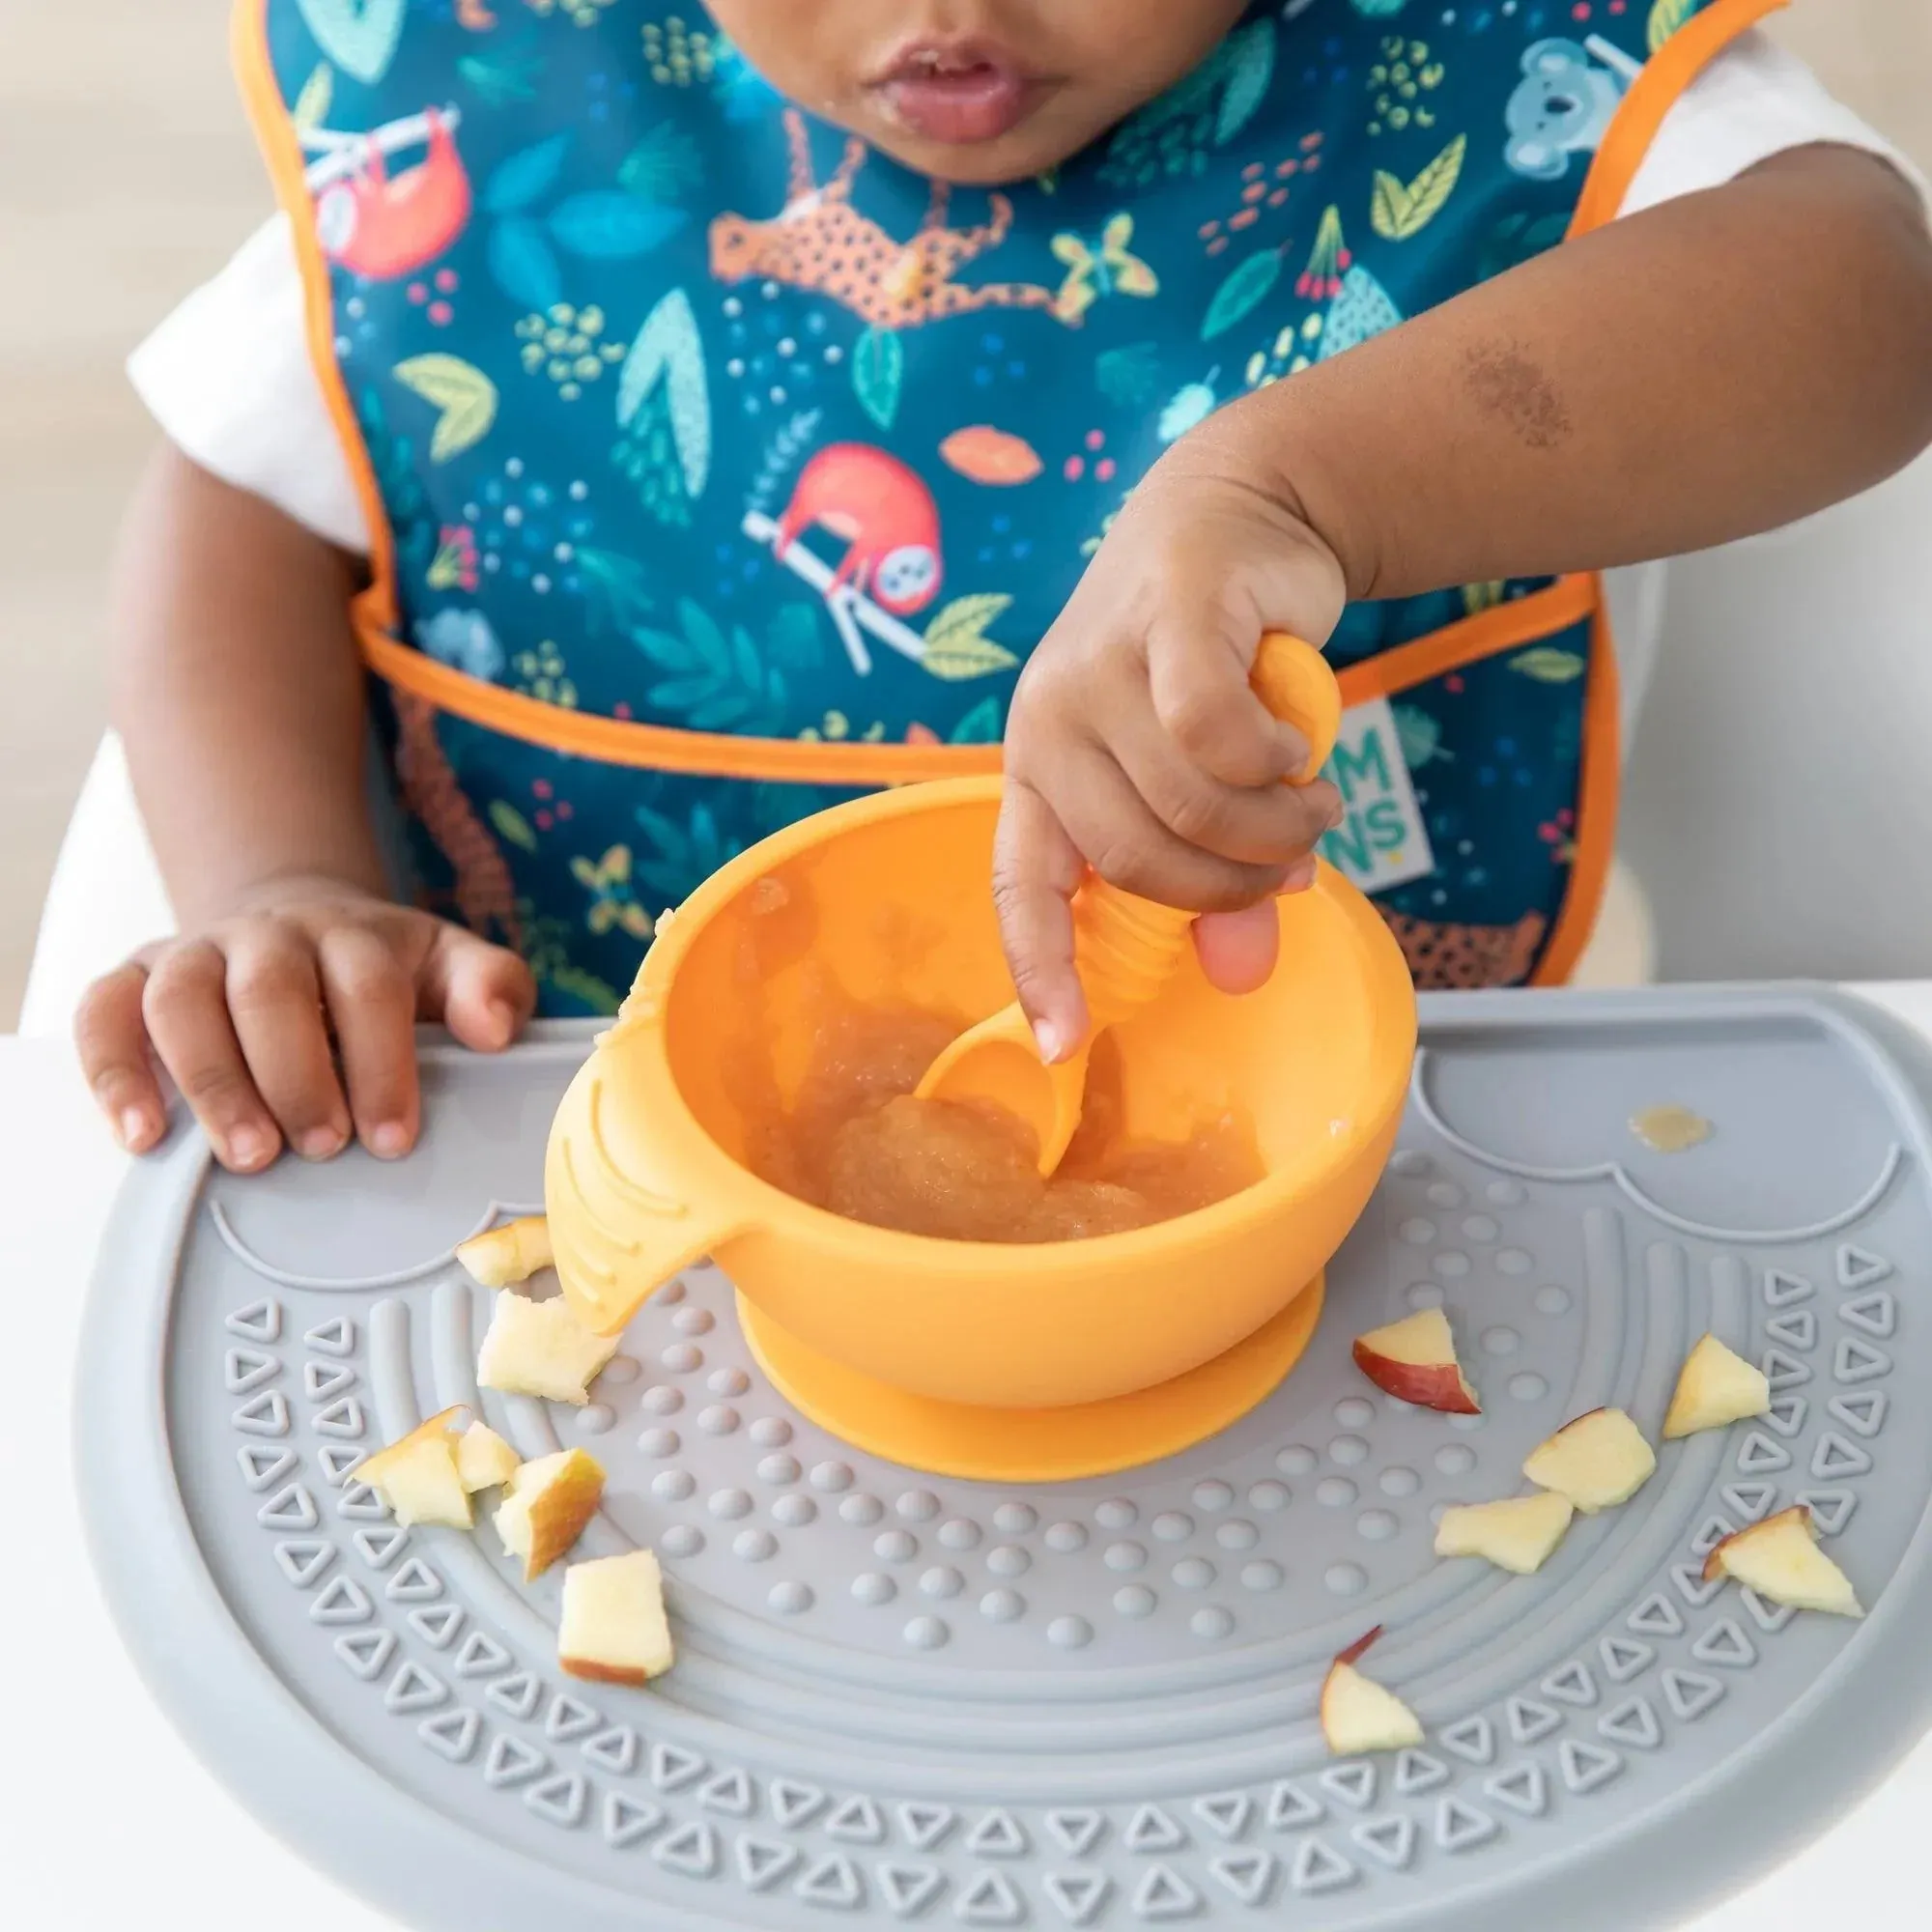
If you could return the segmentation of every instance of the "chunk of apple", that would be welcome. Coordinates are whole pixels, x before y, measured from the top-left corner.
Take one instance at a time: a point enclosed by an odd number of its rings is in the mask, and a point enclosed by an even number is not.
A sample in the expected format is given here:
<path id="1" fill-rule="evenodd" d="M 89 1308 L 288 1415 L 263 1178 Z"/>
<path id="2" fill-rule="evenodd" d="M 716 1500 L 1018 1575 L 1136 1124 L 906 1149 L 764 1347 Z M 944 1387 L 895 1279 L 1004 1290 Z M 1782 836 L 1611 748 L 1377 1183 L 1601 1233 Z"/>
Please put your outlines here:
<path id="1" fill-rule="evenodd" d="M 464 1490 L 470 1493 L 507 1484 L 522 1464 L 522 1460 L 508 1442 L 478 1419 L 471 1421 L 456 1443 L 455 1454 L 457 1468 Z"/>
<path id="2" fill-rule="evenodd" d="M 1342 1756 L 1418 1746 L 1425 1733 L 1417 1718 L 1398 1697 L 1355 1668 L 1357 1661 L 1382 1634 L 1379 1625 L 1332 1660 L 1321 1691 L 1320 1717 L 1324 1738 L 1332 1754 Z"/>
<path id="3" fill-rule="evenodd" d="M 1849 1578 L 1818 1546 L 1816 1527 L 1808 1507 L 1801 1504 L 1785 1509 L 1722 1540 L 1707 1555 L 1703 1574 L 1707 1582 L 1727 1575 L 1775 1604 L 1857 1618 L 1864 1615 Z"/>
<path id="4" fill-rule="evenodd" d="M 1446 1509 L 1437 1526 L 1434 1552 L 1441 1557 L 1476 1556 L 1518 1575 L 1531 1575 L 1540 1569 L 1560 1544 L 1574 1517 L 1575 1508 L 1568 1496 L 1552 1492 L 1543 1492 L 1533 1495 Z"/>
<path id="5" fill-rule="evenodd" d="M 539 1303 L 511 1291 L 498 1297 L 478 1359 L 478 1378 L 481 1385 L 503 1392 L 529 1395 L 579 1406 L 586 1404 L 588 1384 L 616 1351 L 619 1338 L 598 1336 L 582 1325 L 560 1295 Z"/>
<path id="6" fill-rule="evenodd" d="M 1477 1414 L 1481 1407 L 1458 1362 L 1449 1323 L 1440 1310 L 1432 1308 L 1361 1335 L 1353 1342 L 1353 1359 L 1363 1374 L 1385 1393 L 1415 1405 L 1444 1412 Z"/>
<path id="7" fill-rule="evenodd" d="M 553 1265 L 554 1255 L 546 1216 L 524 1216 L 491 1229 L 456 1246 L 455 1258 L 480 1286 L 499 1290 L 526 1281 L 538 1270 Z"/>
<path id="8" fill-rule="evenodd" d="M 468 1529 L 473 1524 L 473 1509 L 457 1468 L 455 1446 L 469 1411 L 458 1406 L 439 1412 L 355 1467 L 355 1477 L 377 1491 L 400 1525 L 432 1524 Z"/>
<path id="9" fill-rule="evenodd" d="M 1628 1414 L 1617 1408 L 1600 1408 L 1574 1419 L 1533 1451 L 1521 1467 L 1530 1482 L 1565 1496 L 1583 1514 L 1592 1514 L 1624 1503 L 1641 1488 L 1656 1468 L 1656 1454 Z"/>
<path id="10" fill-rule="evenodd" d="M 557 1657 L 563 1672 L 582 1679 L 639 1687 L 670 1668 L 673 1662 L 672 1644 L 665 1612 L 660 1566 L 652 1550 L 642 1550 L 571 1565 L 564 1572 Z"/>
<path id="11" fill-rule="evenodd" d="M 1768 1413 L 1772 1399 L 1768 1378 L 1760 1368 L 1739 1356 L 1715 1336 L 1707 1333 L 1699 1340 L 1684 1363 L 1661 1434 L 1668 1441 Z"/>
<path id="12" fill-rule="evenodd" d="M 598 1462 L 579 1447 L 523 1463 L 507 1485 L 493 1520 L 506 1549 L 525 1560 L 525 1580 L 532 1580 L 574 1545 L 601 1501 L 606 1473 Z"/>

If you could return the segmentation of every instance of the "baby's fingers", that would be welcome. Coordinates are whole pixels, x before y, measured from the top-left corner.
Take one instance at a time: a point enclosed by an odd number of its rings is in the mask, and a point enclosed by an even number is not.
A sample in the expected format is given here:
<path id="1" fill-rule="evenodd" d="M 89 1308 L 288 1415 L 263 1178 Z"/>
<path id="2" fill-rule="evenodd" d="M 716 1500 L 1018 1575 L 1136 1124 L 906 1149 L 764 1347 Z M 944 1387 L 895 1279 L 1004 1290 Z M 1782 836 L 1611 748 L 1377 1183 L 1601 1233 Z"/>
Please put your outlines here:
<path id="1" fill-rule="evenodd" d="M 440 1019 L 463 1044 L 475 1051 L 496 1052 L 509 1045 L 528 1019 L 535 1004 L 535 981 L 528 965 L 517 954 L 454 925 L 440 927 L 421 976 L 418 1011 L 425 1019 Z"/>
<path id="2" fill-rule="evenodd" d="M 1086 1033 L 1089 1015 L 1074 965 L 1074 930 L 1069 902 L 1085 876 L 1083 859 L 1045 799 L 1023 781 L 1009 779 L 1004 789 L 994 853 L 993 895 L 1002 941 L 1021 1007 L 1033 1028 L 1043 1059 L 1050 1063 L 1066 1058 Z"/>
<path id="3" fill-rule="evenodd" d="M 160 1136 L 165 1124 L 165 1106 L 150 1057 L 141 1002 L 148 976 L 145 964 L 132 960 L 94 982 L 84 994 L 75 1018 L 76 1044 L 86 1080 L 125 1150 L 136 1153 L 147 1151 Z"/>
<path id="4" fill-rule="evenodd" d="M 350 1120 L 331 1056 L 314 953 L 309 937 L 295 926 L 258 920 L 235 931 L 226 944 L 226 990 L 230 1016 L 254 1084 L 291 1145 L 305 1158 L 325 1159 L 340 1151 L 350 1137 Z"/>
<path id="5" fill-rule="evenodd" d="M 241 1173 L 255 1172 L 274 1159 L 282 1137 L 251 1078 L 227 1007 L 225 956 L 212 942 L 199 941 L 170 948 L 150 970 L 142 1005 L 147 1028 L 155 1049 L 225 1166 Z"/>
<path id="6" fill-rule="evenodd" d="M 420 1115 L 413 1029 L 417 1000 L 412 977 L 391 943 L 368 926 L 344 923 L 327 928 L 320 937 L 317 953 L 323 996 L 334 1030 L 357 1138 L 370 1152 L 384 1160 L 401 1156 L 415 1143 Z"/>

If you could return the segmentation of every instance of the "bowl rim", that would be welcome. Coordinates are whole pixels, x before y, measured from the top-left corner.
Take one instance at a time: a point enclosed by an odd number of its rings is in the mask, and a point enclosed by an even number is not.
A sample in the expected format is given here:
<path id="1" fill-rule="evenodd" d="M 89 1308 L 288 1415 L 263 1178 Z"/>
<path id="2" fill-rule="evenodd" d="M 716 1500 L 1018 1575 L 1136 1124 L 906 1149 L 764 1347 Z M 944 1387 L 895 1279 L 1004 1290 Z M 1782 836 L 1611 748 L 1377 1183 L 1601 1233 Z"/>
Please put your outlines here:
<path id="1" fill-rule="evenodd" d="M 997 803 L 1004 781 L 993 774 L 917 782 L 845 801 L 781 828 L 717 869 L 660 923 L 633 988 L 652 999 L 663 1021 L 634 1037 L 640 1052 L 634 1070 L 651 1090 L 646 1101 L 654 1113 L 668 1100 L 691 1130 L 683 1164 L 701 1170 L 690 1199 L 702 1199 L 714 1179 L 753 1208 L 731 1216 L 739 1233 L 797 1235 L 832 1258 L 854 1248 L 872 1251 L 880 1240 L 904 1251 L 908 1264 L 928 1273 L 969 1272 L 982 1280 L 990 1257 L 1026 1255 L 1030 1272 L 1087 1274 L 1172 1250 L 1190 1251 L 1274 1216 L 1288 1196 L 1320 1191 L 1381 1143 L 1406 1103 L 1418 1028 L 1414 986 L 1400 945 L 1364 895 L 1322 859 L 1311 888 L 1340 909 L 1361 944 L 1373 984 L 1367 1002 L 1371 1059 L 1387 1046 L 1403 1073 L 1350 1120 L 1349 1132 L 1313 1143 L 1301 1166 L 1274 1172 L 1221 1201 L 1138 1229 L 1067 1240 L 1027 1243 L 976 1241 L 915 1234 L 851 1219 L 789 1193 L 739 1162 L 718 1142 L 686 1100 L 669 1057 L 672 981 L 688 952 L 716 916 L 762 878 L 845 831 L 921 811 Z"/>

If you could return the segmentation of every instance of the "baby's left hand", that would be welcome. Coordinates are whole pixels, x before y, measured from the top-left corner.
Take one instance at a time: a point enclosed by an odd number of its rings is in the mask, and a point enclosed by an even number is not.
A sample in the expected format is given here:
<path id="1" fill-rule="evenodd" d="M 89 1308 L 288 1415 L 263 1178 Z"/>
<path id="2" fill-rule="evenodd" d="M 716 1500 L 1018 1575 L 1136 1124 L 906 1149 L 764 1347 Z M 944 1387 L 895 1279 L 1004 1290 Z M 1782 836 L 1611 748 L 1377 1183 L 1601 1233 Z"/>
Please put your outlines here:
<path id="1" fill-rule="evenodd" d="M 1324 645 L 1345 605 L 1345 575 L 1331 549 L 1307 524 L 1242 474 L 1218 440 L 1197 436 L 1175 447 L 1138 487 L 1019 680 L 1006 733 L 1006 784 L 995 855 L 994 895 L 1005 947 L 1020 1002 L 1049 1061 L 1065 1057 L 1085 1035 L 1088 1014 L 1074 968 L 1070 902 L 1088 869 L 1139 895 L 1202 913 L 1194 937 L 1207 977 L 1225 991 L 1251 991 L 1272 972 L 1278 938 L 1271 897 L 1313 882 L 1315 841 L 1339 817 L 1340 798 L 1325 781 L 1295 788 L 1283 781 L 1303 768 L 1309 748 L 1296 730 L 1272 719 L 1247 683 L 1262 634 L 1278 629 Z"/>

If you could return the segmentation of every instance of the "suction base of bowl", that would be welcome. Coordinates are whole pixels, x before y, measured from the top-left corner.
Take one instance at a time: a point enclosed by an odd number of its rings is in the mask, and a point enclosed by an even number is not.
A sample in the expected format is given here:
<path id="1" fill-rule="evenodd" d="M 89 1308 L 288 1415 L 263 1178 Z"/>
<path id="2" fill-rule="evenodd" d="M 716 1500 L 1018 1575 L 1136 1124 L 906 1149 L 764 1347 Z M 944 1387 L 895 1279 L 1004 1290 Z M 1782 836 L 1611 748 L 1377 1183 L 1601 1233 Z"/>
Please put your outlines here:
<path id="1" fill-rule="evenodd" d="M 870 1378 L 807 1348 L 740 1294 L 737 1310 L 749 1348 L 771 1381 L 808 1418 L 856 1447 L 919 1471 L 978 1480 L 1012 1482 L 1066 1481 L 1131 1468 L 1181 1451 L 1232 1425 L 1268 1396 L 1293 1369 L 1313 1336 L 1323 1303 L 1323 1279 L 1320 1273 L 1281 1313 L 1236 1347 L 1183 1376 L 1137 1392 L 1083 1406 L 1045 1409 L 983 1407 L 922 1397 Z"/>

